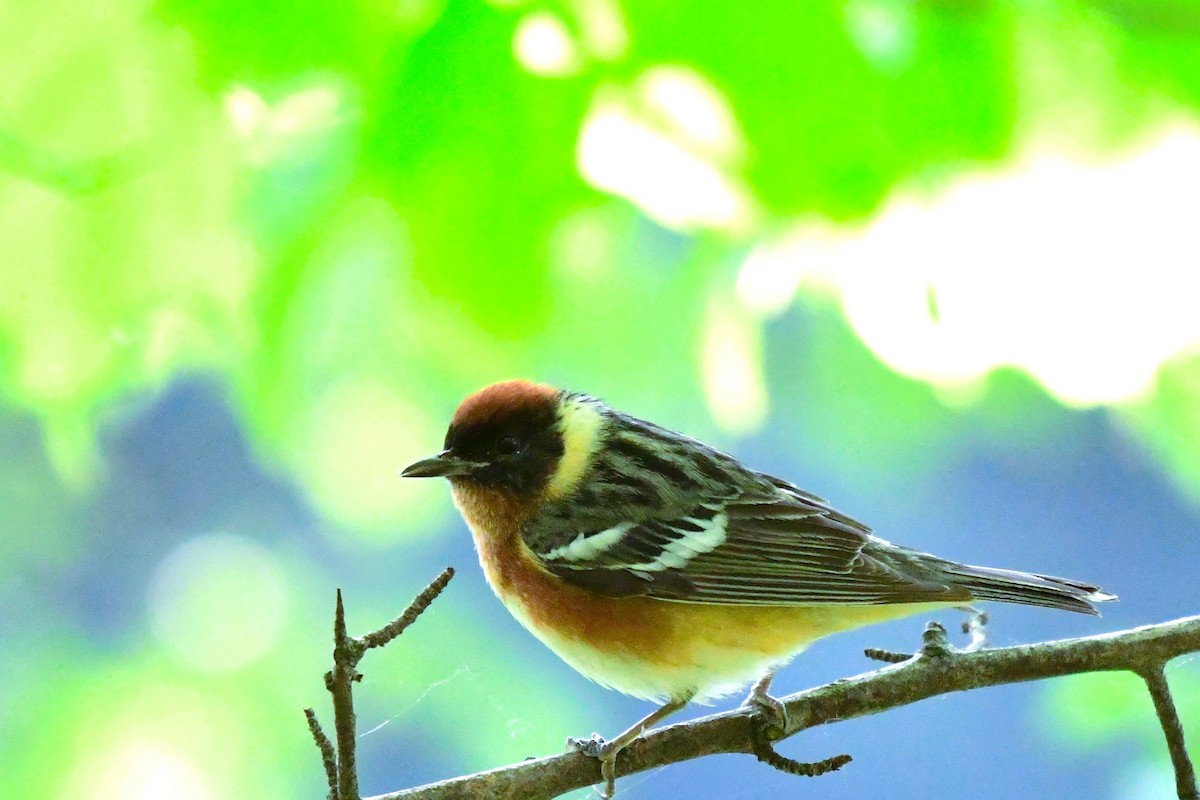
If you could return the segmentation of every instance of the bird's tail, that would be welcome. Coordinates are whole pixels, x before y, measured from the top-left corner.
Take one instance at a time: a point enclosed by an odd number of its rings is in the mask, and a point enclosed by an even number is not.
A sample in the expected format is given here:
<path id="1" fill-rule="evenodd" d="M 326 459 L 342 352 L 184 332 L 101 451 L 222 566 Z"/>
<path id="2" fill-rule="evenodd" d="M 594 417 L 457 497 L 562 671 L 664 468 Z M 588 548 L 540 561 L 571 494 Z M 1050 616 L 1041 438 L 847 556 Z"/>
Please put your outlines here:
<path id="1" fill-rule="evenodd" d="M 968 590 L 975 598 L 1065 610 L 1098 615 L 1095 604 L 1116 599 L 1115 595 L 1104 592 L 1097 586 L 1069 579 L 1001 569 L 980 567 L 949 562 L 943 562 L 939 565 L 949 581 Z"/>

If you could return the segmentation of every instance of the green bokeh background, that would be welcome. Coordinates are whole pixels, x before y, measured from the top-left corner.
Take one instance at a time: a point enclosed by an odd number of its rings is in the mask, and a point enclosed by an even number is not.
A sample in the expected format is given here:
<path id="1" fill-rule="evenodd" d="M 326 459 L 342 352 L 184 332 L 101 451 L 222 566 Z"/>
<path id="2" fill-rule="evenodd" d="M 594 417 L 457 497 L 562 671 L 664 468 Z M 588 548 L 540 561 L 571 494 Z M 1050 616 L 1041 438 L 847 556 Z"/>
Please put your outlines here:
<path id="1" fill-rule="evenodd" d="M 1124 157 L 1165 125 L 1192 125 L 1200 108 L 1200 5 L 1186 0 L 1003 3 L 972 0 L 723 3 L 458 1 L 0 0 L 0 628 L 0 757 L 12 797 L 285 798 L 322 796 L 322 774 L 299 709 L 323 705 L 332 587 L 346 591 L 353 626 L 361 631 L 390 619 L 447 562 L 461 569 L 453 588 L 398 644 L 364 662 L 362 738 L 364 789 L 374 793 L 558 750 L 565 735 L 618 728 L 644 709 L 582 682 L 519 630 L 486 590 L 443 486 L 400 484 L 397 469 L 438 449 L 447 418 L 463 395 L 495 379 L 523 376 L 593 392 L 805 483 L 905 543 L 1117 584 L 1125 602 L 1099 625 L 1114 628 L 1200 611 L 1194 591 L 1200 492 L 1200 356 L 1194 342 L 1161 359 L 1150 386 L 1117 402 L 1068 403 L 1018 364 L 986 373 L 964 394 L 888 366 L 847 318 L 836 290 L 806 284 L 769 312 L 746 306 L 736 288 L 749 254 L 811 224 L 854 236 L 904 193 L 933 197 L 971 176 L 1007 174 L 1041 143 L 1053 142 L 1098 165 Z M 847 741 L 821 738 L 812 749 L 846 747 L 873 766 L 807 790 L 865 797 L 874 768 L 920 787 L 904 754 L 872 751 L 870 742 L 935 724 L 944 716 L 974 721 L 952 736 L 1008 724 L 995 748 L 963 742 L 957 755 L 914 749 L 923 759 L 1024 797 L 1156 797 L 1168 768 L 1139 684 L 1102 676 L 1019 690 L 988 705 L 946 707 L 881 728 L 859 722 Z M 667 220 L 640 196 L 608 187 L 582 167 L 582 132 L 604 102 L 616 102 L 724 179 L 746 207 L 731 223 Z M 678 767 L 627 787 L 628 796 L 769 797 L 794 785 L 739 760 Z M 664 66 L 701 84 L 733 121 L 733 138 L 708 148 L 636 94 Z M 1002 640 L 1098 631 L 1097 623 L 1013 614 Z M 796 671 L 794 687 L 861 669 L 850 645 Z M 1200 738 L 1195 662 L 1172 669 L 1192 739 Z M 533 30 L 567 51 L 548 66 L 522 47 Z M 727 374 L 741 375 L 751 400 L 724 408 Z M 915 623 L 864 641 L 910 646 Z M 987 543 L 1027 517 L 1027 538 Z M 721 373 L 710 357 L 728 344 L 736 369 Z M 926 796 L 959 796 L 952 786 L 927 785 Z M 1200 271 L 1195 238 L 1183 262 Z"/>

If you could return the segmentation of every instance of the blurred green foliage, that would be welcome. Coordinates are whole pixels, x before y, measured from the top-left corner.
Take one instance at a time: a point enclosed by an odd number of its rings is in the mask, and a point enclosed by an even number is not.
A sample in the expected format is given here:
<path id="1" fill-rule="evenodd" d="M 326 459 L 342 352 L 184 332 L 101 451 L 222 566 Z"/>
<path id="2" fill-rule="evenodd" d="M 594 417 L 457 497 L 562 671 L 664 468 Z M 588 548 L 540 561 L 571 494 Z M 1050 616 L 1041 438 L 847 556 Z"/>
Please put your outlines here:
<path id="1" fill-rule="evenodd" d="M 824 334 L 806 338 L 730 299 L 746 254 L 800 222 L 822 220 L 856 231 L 898 191 L 932 192 L 967 173 L 999 171 L 1033 141 L 1066 139 L 1091 154 L 1113 153 L 1164 120 L 1194 116 L 1200 104 L 1200 5 L 1180 0 L 994 3 L 983 0 L 859 0 L 741 4 L 688 2 L 395 0 L 267 1 L 0 0 L 0 390 L 30 461 L 0 462 L 0 503 L 7 515 L 0 570 L 3 582 L 34 571 L 47 584 L 70 572 L 86 492 L 106 480 L 97 431 L 181 376 L 202 371 L 222 382 L 258 459 L 299 486 L 327 522 L 331 548 L 341 554 L 418 541 L 447 510 L 440 486 L 395 488 L 396 467 L 438 448 L 446 412 L 463 394 L 491 380 L 523 374 L 598 392 L 720 442 L 759 431 L 774 398 L 806 397 L 792 416 L 810 444 L 848 474 L 865 463 L 937 461 L 942 443 L 967 431 L 1035 449 L 1064 412 L 1018 369 L 992 373 L 967 400 L 891 369 L 861 344 L 826 292 L 802 294 Z M 100 646 L 65 626 L 20 661 L 74 663 L 55 682 L 7 697 L 4 716 L 28 741 L 0 735 L 0 753 L 18 787 L 43 787 L 55 768 L 137 717 L 187 752 L 209 753 L 221 796 L 295 797 L 313 781 L 261 770 L 242 750 L 291 764 L 312 757 L 295 709 L 313 702 L 312 686 L 276 676 L 320 667 L 323 642 L 283 621 L 278 646 L 246 668 L 202 679 L 147 638 Z M 637 198 L 601 191 L 581 167 L 581 133 L 602 103 L 616 97 L 728 183 L 746 210 L 733 224 L 659 224 Z M 416 627 L 381 708 L 428 700 L 449 721 L 461 702 L 475 710 L 478 734 L 448 744 L 479 768 L 554 748 L 552 718 L 586 724 L 580 709 L 539 699 L 521 709 L 533 738 L 495 739 L 514 714 L 468 678 L 454 679 L 454 698 L 427 688 L 471 660 L 495 664 L 507 685 L 535 684 L 487 633 L 443 643 L 452 622 Z M 1117 409 L 1120 417 L 1191 498 L 1200 499 L 1200 367 L 1186 352 L 1164 363 L 1151 390 Z M 682 71 L 721 99 L 733 121 L 723 145 L 687 140 L 636 92 L 662 66 Z M 1146 715 L 1147 705 L 1103 679 L 1076 682 L 1052 701 L 1064 735 L 1084 739 Z M 684 398 L 714 397 L 703 365 L 715 339 L 738 341 L 750 399 L 725 418 Z M 324 605 L 300 589 L 314 568 L 301 554 L 285 554 L 283 617 L 323 618 Z M 570 58 L 537 69 L 519 43 L 534 17 L 565 33 Z M 55 778 L 54 796 L 77 795 L 83 770 Z M 434 612 L 466 621 L 473 610 L 449 600 Z M 1101 708 L 1088 725 L 1070 726 L 1078 707 Z M 21 414 L 39 424 L 43 442 L 20 426 Z M 393 594 L 362 603 L 384 615 Z M 18 657 L 7 651 L 0 661 L 11 675 Z"/>
<path id="2" fill-rule="evenodd" d="M 3 51 L 0 164 L 5 167 L 3 326 L 5 393 L 46 420 L 58 467 L 82 480 L 89 471 L 90 429 L 104 403 L 201 365 L 229 374 L 260 443 L 294 469 L 303 467 L 295 431 L 309 428 L 323 388 L 344 376 L 385 387 L 409 403 L 437 406 L 479 382 L 481 362 L 498 376 L 591 356 L 600 338 L 627 335 L 631 341 L 705 322 L 701 309 L 715 287 L 705 276 L 784 220 L 801 214 L 860 220 L 898 184 L 939 182 L 967 165 L 1004 159 L 1028 132 L 1060 124 L 1109 145 L 1157 119 L 1168 103 L 1193 103 L 1200 71 L 1177 53 L 1200 12 L 1188 4 L 1032 4 L 860 2 L 763 5 L 753 14 L 718 4 L 655 2 L 619 8 L 603 0 L 530 7 L 457 2 L 255 4 L 174 0 L 148 9 L 141 3 L 95 2 L 71 13 L 79 24 L 63 27 L 61 3 L 4 4 L 3 28 L 13 37 Z M 748 232 L 681 243 L 688 274 L 666 264 L 648 269 L 637 219 L 588 187 L 575 168 L 575 144 L 594 92 L 610 84 L 627 84 L 654 64 L 685 64 L 711 81 L 728 102 L 749 147 L 743 176 L 762 215 Z M 593 56 L 574 74 L 552 79 L 528 73 L 513 55 L 513 30 L 530 10 L 549 10 L 581 37 L 600 6 L 617 17 L 628 43 L 619 56 Z M 571 225 L 598 230 L 596 279 L 584 287 L 563 267 Z M 1196 430 L 1169 422 L 1178 405 L 1167 398 L 1146 411 L 1151 429 Z M 405 371 L 441 373 L 437 398 L 402 385 Z M 562 318 L 580 318 L 578 338 L 561 335 Z M 45 42 L 38 59 L 27 59 L 21 41 Z"/>
<path id="3" fill-rule="evenodd" d="M 1155 764 L 1162 775 L 1169 774 L 1170 759 L 1161 742 L 1162 732 L 1142 678 L 1130 673 L 1096 673 L 1072 678 L 1056 690 L 1045 694 L 1043 727 L 1047 739 L 1063 750 L 1076 754 L 1114 743 L 1124 748 L 1135 747 L 1137 758 Z M 1178 712 L 1183 720 L 1195 720 L 1200 713 L 1200 694 L 1196 671 L 1178 666 L 1166 671 Z M 1194 656 L 1181 659 L 1184 664 L 1194 664 Z M 1187 733 L 1195 736 L 1193 725 Z M 1165 780 L 1162 791 L 1168 791 Z"/>

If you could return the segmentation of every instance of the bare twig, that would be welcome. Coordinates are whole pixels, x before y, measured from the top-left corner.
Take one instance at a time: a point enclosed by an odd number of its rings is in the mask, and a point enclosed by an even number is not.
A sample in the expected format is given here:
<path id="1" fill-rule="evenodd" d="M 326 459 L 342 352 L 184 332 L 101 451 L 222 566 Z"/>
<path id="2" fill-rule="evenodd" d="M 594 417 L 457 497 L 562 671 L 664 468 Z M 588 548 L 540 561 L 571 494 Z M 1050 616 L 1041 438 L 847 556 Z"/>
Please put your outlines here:
<path id="1" fill-rule="evenodd" d="M 841 768 L 853 760 L 849 754 L 841 754 L 816 762 L 801 762 L 782 755 L 775 750 L 770 740 L 767 727 L 763 725 L 761 719 L 751 719 L 752 733 L 752 752 L 758 760 L 779 771 L 792 775 L 806 777 L 816 777 Z"/>
<path id="2" fill-rule="evenodd" d="M 336 758 L 328 738 L 321 729 L 312 710 L 306 708 L 310 729 L 322 753 L 322 758 L 330 784 L 330 800 L 360 800 L 356 766 L 356 719 L 353 703 L 353 685 L 364 677 L 357 669 L 357 664 L 368 649 L 384 646 L 398 636 L 423 613 L 453 577 L 454 569 L 448 567 L 414 599 L 404 613 L 383 627 L 358 638 L 348 636 L 341 590 L 337 589 L 334 629 L 334 668 L 324 675 L 326 687 L 332 696 L 335 718 Z"/>
<path id="3" fill-rule="evenodd" d="M 447 585 L 454 575 L 454 568 L 447 568 L 414 599 L 404 613 L 387 625 L 362 637 L 359 642 L 364 650 L 384 646 L 397 637 L 422 614 Z"/>
<path id="4" fill-rule="evenodd" d="M 356 667 L 361 655 L 347 633 L 342 595 L 339 587 L 337 591 L 334 630 L 334 669 L 325 674 L 325 685 L 332 696 L 335 718 L 335 735 L 337 742 L 337 780 L 339 800 L 360 800 L 357 782 L 356 755 L 356 716 L 354 711 L 352 685 L 362 678 Z"/>
<path id="5" fill-rule="evenodd" d="M 1166 739 L 1176 779 L 1177 794 L 1180 800 L 1200 800 L 1200 793 L 1197 788 L 1195 771 L 1186 749 L 1182 725 L 1167 683 L 1161 663 L 1156 668 L 1143 672 L 1142 676 L 1147 685 Z"/>
<path id="6" fill-rule="evenodd" d="M 1168 661 L 1182 654 L 1200 651 L 1200 616 L 1104 635 L 975 652 L 958 652 L 949 647 L 942 626 L 929 625 L 922 650 L 902 663 L 785 697 L 787 730 L 771 729 L 764 737 L 782 739 L 812 727 L 877 713 L 939 695 L 985 687 L 1097 671 L 1131 671 L 1146 677 L 1154 694 L 1153 678 Z M 599 762 L 580 753 L 569 752 L 424 786 L 376 796 L 367 800 L 438 800 L 485 797 L 501 800 L 529 800 L 552 797 L 600 781 Z M 754 710 L 741 708 L 649 732 L 622 752 L 617 773 L 627 774 L 717 753 L 754 753 L 760 748 L 753 724 L 747 724 Z M 1196 798 L 1190 763 L 1182 745 L 1182 735 L 1168 732 L 1173 754 L 1187 767 L 1175 766 L 1181 798 Z M 827 770 L 841 759 L 834 758 L 816 764 Z M 1172 707 L 1171 718 L 1176 732 L 1179 724 Z M 1158 689 L 1165 693 L 1165 680 Z"/>
<path id="7" fill-rule="evenodd" d="M 891 664 L 899 664 L 914 658 L 913 654 L 897 652 L 879 648 L 868 648 L 864 650 L 864 654 L 867 658 L 878 661 Z"/>
<path id="8" fill-rule="evenodd" d="M 337 773 L 336 753 L 330 740 L 321 727 L 312 708 L 305 708 L 304 712 L 313 738 L 321 754 L 329 788 L 328 800 L 338 800 L 337 791 L 338 778 Z"/>

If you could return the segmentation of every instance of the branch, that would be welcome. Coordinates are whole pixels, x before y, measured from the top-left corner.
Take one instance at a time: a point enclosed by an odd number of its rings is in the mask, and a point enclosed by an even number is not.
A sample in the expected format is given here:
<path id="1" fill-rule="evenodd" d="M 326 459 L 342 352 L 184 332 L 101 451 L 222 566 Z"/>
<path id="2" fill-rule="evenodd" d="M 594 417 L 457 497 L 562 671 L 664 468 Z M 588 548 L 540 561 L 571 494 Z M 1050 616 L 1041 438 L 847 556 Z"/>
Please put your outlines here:
<path id="1" fill-rule="evenodd" d="M 321 727 L 313 709 L 307 707 L 304 711 L 309 726 L 310 732 L 321 754 L 329 789 L 328 800 L 338 800 L 338 788 L 337 759 L 335 750 L 330 740 Z"/>
<path id="2" fill-rule="evenodd" d="M 1174 657 L 1200 650 L 1200 616 L 1110 634 L 974 652 L 957 652 L 947 644 L 944 627 L 931 622 L 922 651 L 902 663 L 785 697 L 787 727 L 765 733 L 772 740 L 787 738 L 808 728 L 877 713 L 947 693 L 1086 672 L 1131 671 L 1146 679 L 1171 751 L 1180 799 L 1198 799 L 1194 773 L 1183 743 L 1182 729 L 1163 676 L 1163 666 Z M 573 751 L 406 790 L 375 796 L 366 800 L 441 800 L 483 797 L 511 800 L 552 797 L 601 781 L 599 761 Z M 761 753 L 763 729 L 753 711 L 741 708 L 649 732 L 622 751 L 616 766 L 619 776 L 718 753 Z"/>
<path id="3" fill-rule="evenodd" d="M 1180 800 L 1200 800 L 1200 793 L 1198 793 L 1194 768 L 1187 753 L 1182 726 L 1161 665 L 1157 665 L 1153 670 L 1141 673 L 1149 691 L 1166 738 L 1176 778 L 1177 793 Z"/>
<path id="4" fill-rule="evenodd" d="M 381 628 L 358 638 L 348 636 L 341 590 L 337 590 L 334 629 L 334 667 L 324 677 L 326 687 L 332 696 L 335 719 L 336 755 L 332 744 L 322 729 L 312 709 L 304 709 L 310 731 L 320 751 L 329 786 L 328 800 L 360 800 L 356 764 L 356 718 L 353 705 L 353 685 L 364 677 L 357 670 L 358 663 L 368 649 L 384 646 L 397 637 L 423 613 L 454 576 L 454 569 L 448 567 L 415 598 L 403 614 Z"/>

